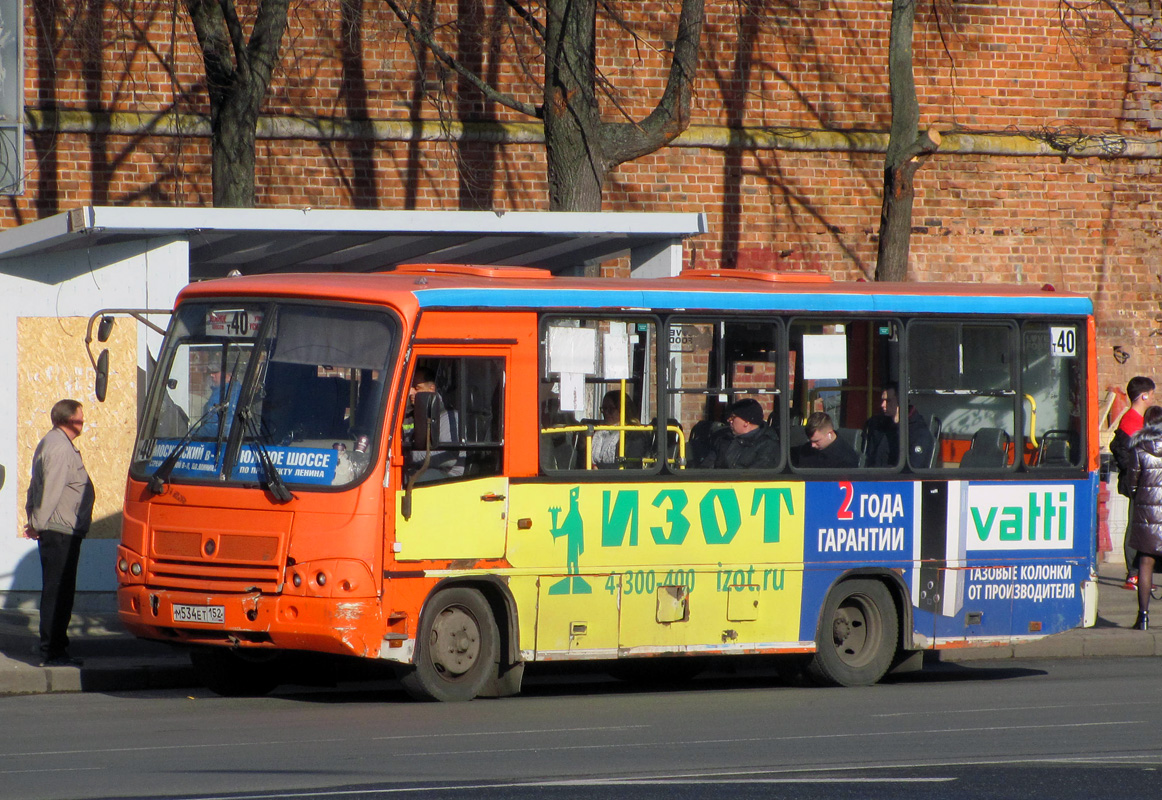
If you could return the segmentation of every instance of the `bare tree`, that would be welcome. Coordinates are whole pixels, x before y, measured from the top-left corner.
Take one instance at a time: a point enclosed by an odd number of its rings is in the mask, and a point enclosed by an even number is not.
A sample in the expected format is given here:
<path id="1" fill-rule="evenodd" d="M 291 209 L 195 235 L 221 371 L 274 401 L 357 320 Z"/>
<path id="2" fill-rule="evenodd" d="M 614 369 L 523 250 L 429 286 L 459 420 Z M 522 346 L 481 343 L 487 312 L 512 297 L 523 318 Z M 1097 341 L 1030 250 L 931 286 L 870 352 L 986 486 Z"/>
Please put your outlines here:
<path id="1" fill-rule="evenodd" d="M 287 24 L 289 0 L 259 0 L 248 41 L 234 0 L 182 0 L 195 29 L 205 67 L 211 114 L 212 183 L 214 205 L 221 207 L 253 207 L 255 200 L 255 144 L 257 121 L 277 62 L 280 43 Z"/>
<path id="2" fill-rule="evenodd" d="M 526 102 L 498 89 L 440 44 L 431 27 L 423 25 L 422 5 L 401 0 L 386 0 L 416 47 L 430 53 L 445 68 L 455 71 L 492 102 L 544 121 L 550 210 L 600 211 L 602 192 L 609 173 L 622 163 L 644 156 L 668 144 L 688 127 L 694 79 L 698 66 L 705 0 L 682 0 L 666 85 L 660 99 L 645 119 L 633 120 L 623 111 L 621 122 L 602 119 L 602 93 L 616 105 L 616 101 L 597 70 L 597 16 L 599 8 L 617 19 L 613 0 L 539 0 L 504 0 L 514 20 L 526 26 L 539 44 L 544 63 L 541 105 Z"/>
<path id="3" fill-rule="evenodd" d="M 916 0 L 893 0 L 889 49 L 889 71 L 892 123 L 884 170 L 884 188 L 875 280 L 907 281 L 915 175 L 922 165 L 940 146 L 941 138 L 936 129 L 919 132 L 919 108 L 914 84 L 912 43 Z M 1162 45 L 1147 23 L 1153 22 L 1157 3 L 1111 0 L 1059 0 L 1060 27 L 1069 41 L 1079 46 L 1104 39 L 1119 25 L 1130 33 L 1133 45 L 1148 53 L 1159 53 Z M 1093 141 L 1100 138 L 1077 134 L 1070 135 L 1042 130 L 1025 134 L 1031 137 L 1049 141 L 1065 154 L 1079 141 Z M 941 13 L 935 3 L 933 13 Z"/>
<path id="4" fill-rule="evenodd" d="M 916 0 L 893 0 L 892 5 L 889 47 L 889 73 L 892 121 L 884 169 L 884 185 L 875 276 L 877 281 L 902 281 L 907 279 L 914 196 L 914 175 L 927 158 L 939 148 L 941 137 L 937 131 L 919 132 L 919 108 L 913 72 L 913 37 Z"/>

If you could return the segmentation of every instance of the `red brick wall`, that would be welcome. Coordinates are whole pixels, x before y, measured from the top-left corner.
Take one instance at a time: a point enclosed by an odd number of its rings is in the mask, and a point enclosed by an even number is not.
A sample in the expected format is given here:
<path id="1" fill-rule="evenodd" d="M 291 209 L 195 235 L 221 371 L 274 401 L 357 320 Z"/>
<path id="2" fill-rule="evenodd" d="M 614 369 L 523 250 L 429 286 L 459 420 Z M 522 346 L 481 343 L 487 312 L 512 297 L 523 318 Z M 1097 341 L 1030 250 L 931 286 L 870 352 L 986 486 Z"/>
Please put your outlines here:
<path id="1" fill-rule="evenodd" d="M 1139 372 L 1162 377 L 1158 291 L 1161 168 L 1158 161 L 938 154 L 918 172 L 912 248 L 913 279 L 1040 282 L 1090 294 L 1098 305 L 1101 383 L 1120 383 Z M 940 0 L 919 6 L 914 47 L 923 125 L 946 131 L 1072 135 L 1111 132 L 1148 137 L 1162 125 L 1152 109 L 1162 90 L 1158 57 L 1133 48 L 1125 29 L 1095 6 L 1091 24 L 1062 12 L 1060 0 L 1009 3 Z M 882 160 L 881 154 L 672 147 L 620 167 L 605 188 L 604 207 L 610 211 L 706 211 L 712 231 L 689 247 L 693 265 L 820 269 L 847 280 L 874 272 Z M 769 0 L 709 0 L 694 116 L 697 125 L 887 131 L 890 115 L 886 67 L 889 3 L 879 0 L 817 0 L 790 4 Z M 542 146 L 388 142 L 259 141 L 259 206 L 450 209 L 485 207 L 538 211 L 547 207 Z M 63 0 L 29 0 L 25 9 L 26 103 L 30 109 L 206 113 L 207 103 L 191 27 L 173 0 L 104 4 L 103 18 L 78 17 Z M 439 117 L 423 90 L 460 91 L 443 106 L 454 118 L 528 121 L 427 65 L 420 71 L 384 4 L 366 2 L 360 19 L 351 0 L 302 0 L 295 4 L 266 113 L 377 120 Z M 26 137 L 26 194 L 0 200 L 0 225 L 11 226 L 84 204 L 208 205 L 211 198 L 208 142 L 197 136 L 130 136 L 41 132 Z M 621 4 L 639 39 L 607 19 L 599 24 L 599 65 L 622 109 L 643 117 L 662 90 L 677 3 L 652 1 Z M 518 27 L 493 18 L 497 3 L 461 0 L 460 7 L 476 13 L 470 38 L 445 37 L 446 46 L 480 63 L 524 102 L 538 103 L 536 47 Z M 1133 353 L 1124 366 L 1111 359 L 1114 343 Z M 606 103 L 608 119 L 620 118 L 614 103 Z"/>

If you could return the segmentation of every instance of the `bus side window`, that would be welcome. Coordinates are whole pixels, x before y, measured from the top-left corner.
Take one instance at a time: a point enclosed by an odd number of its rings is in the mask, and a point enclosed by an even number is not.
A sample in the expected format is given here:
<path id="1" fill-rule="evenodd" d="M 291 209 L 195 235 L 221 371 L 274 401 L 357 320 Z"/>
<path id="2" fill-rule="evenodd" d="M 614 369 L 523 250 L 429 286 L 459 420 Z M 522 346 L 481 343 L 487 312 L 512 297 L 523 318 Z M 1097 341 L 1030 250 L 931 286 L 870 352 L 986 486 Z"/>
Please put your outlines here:
<path id="1" fill-rule="evenodd" d="M 1022 331 L 1022 427 L 1026 436 L 1024 454 L 1025 463 L 1032 468 L 1077 467 L 1083 464 L 1083 411 L 1084 325 L 1073 321 L 1052 321 L 1048 322 L 1025 322 Z"/>
<path id="2" fill-rule="evenodd" d="M 779 356 L 783 329 L 779 321 L 748 319 L 715 319 L 674 317 L 670 320 L 668 338 L 668 417 L 667 466 L 671 469 L 716 469 L 733 460 L 719 457 L 733 435 L 728 423 L 728 408 L 742 400 L 753 400 L 762 411 L 760 423 L 761 435 L 776 442 L 781 439 L 784 408 Z M 767 468 L 778 468 L 784 463 L 780 444 L 779 455 L 773 464 L 763 463 Z"/>
<path id="3" fill-rule="evenodd" d="M 503 467 L 503 395 L 505 360 L 499 357 L 441 357 L 418 359 L 413 372 L 408 412 L 405 416 L 403 438 L 409 475 L 415 473 L 417 483 L 422 483 L 501 474 Z"/>
<path id="4" fill-rule="evenodd" d="M 789 345 L 791 360 L 791 419 L 788 439 L 792 448 L 803 448 L 808 441 L 803 427 L 812 414 L 827 414 L 836 434 L 856 455 L 859 468 L 894 470 L 902 467 L 902 426 L 892 402 L 897 397 L 892 378 L 899 370 L 900 322 L 890 319 L 832 317 L 825 318 L 797 318 L 792 321 L 789 330 Z"/>
<path id="5" fill-rule="evenodd" d="M 1023 436 L 1017 425 L 1021 400 L 1017 392 L 1018 334 L 1015 324 L 999 322 L 913 320 L 907 327 L 909 350 L 907 403 L 923 408 L 932 430 L 934 420 L 939 420 L 935 444 L 934 468 L 997 471 L 1007 470 L 1020 461 Z"/>
<path id="6" fill-rule="evenodd" d="M 656 370 L 657 324 L 653 319 L 594 319 L 564 317 L 547 319 L 541 335 L 540 408 L 540 463 L 542 471 L 611 470 L 653 473 L 659 471 L 662 448 L 656 411 L 658 403 Z"/>

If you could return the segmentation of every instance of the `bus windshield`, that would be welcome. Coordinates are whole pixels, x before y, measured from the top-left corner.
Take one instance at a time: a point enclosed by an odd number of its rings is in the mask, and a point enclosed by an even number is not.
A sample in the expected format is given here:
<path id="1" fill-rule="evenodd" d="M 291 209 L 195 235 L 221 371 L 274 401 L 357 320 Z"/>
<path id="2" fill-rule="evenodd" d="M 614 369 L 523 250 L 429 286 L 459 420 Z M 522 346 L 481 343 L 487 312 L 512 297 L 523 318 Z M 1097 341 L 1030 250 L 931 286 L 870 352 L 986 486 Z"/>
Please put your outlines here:
<path id="1" fill-rule="evenodd" d="M 266 303 L 218 302 L 184 304 L 177 312 L 159 365 L 162 375 L 155 387 L 135 448 L 131 472 L 140 479 L 164 471 L 164 480 L 224 480 L 250 484 L 275 479 L 301 487 L 343 486 L 361 479 L 377 445 L 389 360 L 396 346 L 398 325 L 389 315 L 349 307 Z M 277 477 L 265 474 L 266 469 L 277 470 Z"/>

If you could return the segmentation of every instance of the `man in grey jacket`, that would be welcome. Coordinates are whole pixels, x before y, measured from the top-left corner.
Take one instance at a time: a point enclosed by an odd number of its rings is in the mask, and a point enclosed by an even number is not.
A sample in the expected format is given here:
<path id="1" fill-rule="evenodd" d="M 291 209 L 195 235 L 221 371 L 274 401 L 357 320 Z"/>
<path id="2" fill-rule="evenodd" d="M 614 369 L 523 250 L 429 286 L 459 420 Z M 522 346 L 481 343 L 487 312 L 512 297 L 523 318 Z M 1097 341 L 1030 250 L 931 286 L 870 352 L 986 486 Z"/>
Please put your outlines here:
<path id="1" fill-rule="evenodd" d="M 91 524 L 94 498 L 94 490 L 79 452 L 73 442 L 83 429 L 84 417 L 82 403 L 66 399 L 57 402 L 49 412 L 54 428 L 42 438 L 34 454 L 26 505 L 27 521 L 24 535 L 37 541 L 42 570 L 42 589 L 40 611 L 40 646 L 43 666 L 79 665 L 69 654 L 67 631 L 72 613 L 81 543 Z"/>

